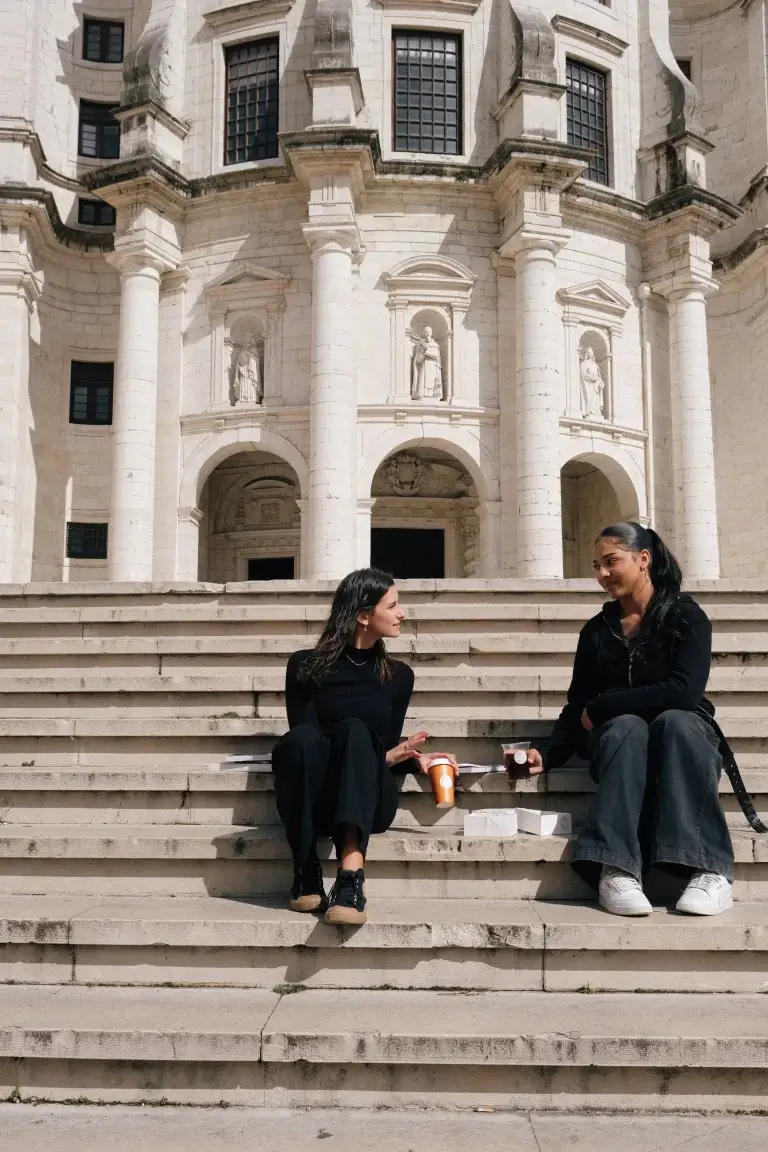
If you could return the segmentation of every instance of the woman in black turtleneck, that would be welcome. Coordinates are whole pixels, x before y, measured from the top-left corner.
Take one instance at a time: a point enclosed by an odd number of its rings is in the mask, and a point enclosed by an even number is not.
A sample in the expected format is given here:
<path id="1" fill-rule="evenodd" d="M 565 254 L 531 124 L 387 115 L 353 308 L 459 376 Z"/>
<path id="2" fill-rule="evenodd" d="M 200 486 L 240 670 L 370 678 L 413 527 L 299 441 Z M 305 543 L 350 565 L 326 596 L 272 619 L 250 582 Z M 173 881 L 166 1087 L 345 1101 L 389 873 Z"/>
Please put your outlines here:
<path id="1" fill-rule="evenodd" d="M 326 922 L 358 924 L 365 922 L 364 860 L 370 834 L 389 829 L 398 807 L 398 788 L 391 771 L 426 770 L 437 752 L 427 756 L 416 749 L 429 737 L 423 730 L 403 741 L 400 736 L 415 680 L 411 668 L 388 657 L 383 638 L 398 636 L 404 616 L 391 575 L 374 569 L 361 569 L 346 576 L 337 588 L 328 621 L 315 648 L 294 653 L 288 661 L 286 677 L 286 706 L 290 731 L 277 742 L 272 757 L 278 810 L 285 827 L 295 866 L 289 907 L 298 912 L 325 911 Z M 316 844 L 319 836 L 332 836 L 340 865 L 330 898 L 326 898 Z"/>

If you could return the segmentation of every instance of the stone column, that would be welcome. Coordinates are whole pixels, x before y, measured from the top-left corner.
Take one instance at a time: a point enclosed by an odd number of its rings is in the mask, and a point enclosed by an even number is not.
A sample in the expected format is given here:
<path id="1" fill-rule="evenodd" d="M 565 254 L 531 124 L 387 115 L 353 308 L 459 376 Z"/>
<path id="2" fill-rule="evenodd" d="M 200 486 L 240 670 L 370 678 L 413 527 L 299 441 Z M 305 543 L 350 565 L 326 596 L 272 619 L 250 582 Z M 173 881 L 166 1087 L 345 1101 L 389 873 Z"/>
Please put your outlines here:
<path id="1" fill-rule="evenodd" d="M 369 567 L 371 562 L 371 539 L 372 513 L 376 500 L 372 499 L 358 499 L 357 504 L 357 554 L 356 567 Z"/>
<path id="2" fill-rule="evenodd" d="M 21 513 L 21 495 L 23 479 L 22 416 L 27 417 L 29 368 L 30 312 L 39 297 L 39 287 L 34 275 L 23 232 L 8 227 L 0 238 L 0 583 L 23 578 L 18 569 L 20 561 Z"/>
<path id="3" fill-rule="evenodd" d="M 664 292 L 669 302 L 669 338 L 674 480 L 676 497 L 676 548 L 686 578 L 718 578 L 720 574 L 712 416 L 706 313 L 706 297 L 715 284 L 691 281 Z"/>
<path id="4" fill-rule="evenodd" d="M 337 579 L 356 567 L 357 553 L 357 399 L 353 363 L 353 319 L 352 258 L 356 243 L 356 230 L 352 228 L 329 229 L 322 226 L 305 225 L 304 232 L 312 252 L 312 346 L 310 400 L 310 461 L 306 577 L 313 579 Z"/>
<path id="5" fill-rule="evenodd" d="M 517 336 L 517 403 L 516 407 L 517 507 L 516 572 L 518 577 L 563 577 L 559 445 L 559 420 L 562 398 L 559 332 L 560 318 L 556 294 L 557 287 L 555 258 L 560 242 L 528 236 L 521 241 L 515 256 Z M 512 448 L 501 444 L 501 453 Z"/>
<path id="6" fill-rule="evenodd" d="M 113 469 L 111 510 L 109 526 L 109 579 L 117 581 L 150 581 L 153 573 L 154 532 L 155 464 L 157 416 L 159 298 L 160 273 L 168 267 L 153 256 L 143 253 L 112 254 L 111 260 L 119 268 L 121 285 L 120 317 L 113 420 Z"/>

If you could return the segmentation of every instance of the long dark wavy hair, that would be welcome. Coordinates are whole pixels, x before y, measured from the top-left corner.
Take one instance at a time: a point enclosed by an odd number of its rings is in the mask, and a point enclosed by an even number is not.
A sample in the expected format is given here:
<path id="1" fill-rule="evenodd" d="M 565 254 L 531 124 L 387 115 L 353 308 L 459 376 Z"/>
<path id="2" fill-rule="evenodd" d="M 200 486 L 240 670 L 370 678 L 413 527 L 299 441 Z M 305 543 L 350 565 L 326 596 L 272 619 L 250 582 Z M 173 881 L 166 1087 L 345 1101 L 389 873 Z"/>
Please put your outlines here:
<path id="1" fill-rule="evenodd" d="M 394 579 L 391 574 L 375 568 L 364 568 L 353 571 L 342 579 L 335 592 L 329 616 L 322 633 L 310 655 L 303 663 L 298 674 L 300 680 L 320 684 L 343 653 L 344 647 L 352 642 L 360 613 L 371 611 L 394 584 Z M 379 637 L 373 646 L 376 673 L 382 684 L 393 675 L 393 664 L 387 653 L 383 640 Z"/>
<path id="2" fill-rule="evenodd" d="M 638 632 L 637 644 L 646 646 L 657 653 L 668 653 L 679 645 L 682 636 L 677 619 L 677 606 L 682 584 L 682 570 L 677 560 L 658 534 L 652 529 L 631 521 L 612 524 L 602 530 L 597 539 L 607 538 L 617 540 L 624 549 L 631 552 L 649 551 L 650 556 L 649 575 L 654 590 Z"/>

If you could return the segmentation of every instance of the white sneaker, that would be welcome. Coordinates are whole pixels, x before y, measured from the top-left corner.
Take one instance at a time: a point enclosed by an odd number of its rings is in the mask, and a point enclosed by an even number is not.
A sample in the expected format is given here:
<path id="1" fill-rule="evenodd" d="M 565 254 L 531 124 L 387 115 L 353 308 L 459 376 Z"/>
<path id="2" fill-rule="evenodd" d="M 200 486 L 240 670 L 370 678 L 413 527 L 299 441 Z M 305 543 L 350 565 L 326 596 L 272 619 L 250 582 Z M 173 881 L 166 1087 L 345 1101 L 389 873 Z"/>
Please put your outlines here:
<path id="1" fill-rule="evenodd" d="M 725 877 L 716 873 L 706 872 L 695 872 L 691 878 L 685 890 L 675 906 L 678 911 L 698 915 L 718 915 L 733 906 L 732 885 Z"/>
<path id="2" fill-rule="evenodd" d="M 599 887 L 599 905 L 614 915 L 637 916 L 648 915 L 652 910 L 652 906 L 644 894 L 640 883 L 630 875 L 614 867 L 603 865 Z"/>

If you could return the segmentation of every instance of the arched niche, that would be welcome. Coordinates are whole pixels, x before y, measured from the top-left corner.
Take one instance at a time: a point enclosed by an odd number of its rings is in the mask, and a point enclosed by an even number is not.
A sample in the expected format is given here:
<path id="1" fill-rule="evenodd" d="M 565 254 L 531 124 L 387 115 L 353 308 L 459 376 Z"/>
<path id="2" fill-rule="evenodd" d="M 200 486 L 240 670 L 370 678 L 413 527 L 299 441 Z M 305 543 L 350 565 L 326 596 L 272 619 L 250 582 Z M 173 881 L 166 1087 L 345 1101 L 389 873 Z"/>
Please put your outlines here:
<path id="1" fill-rule="evenodd" d="M 562 529 L 563 537 L 563 573 L 565 578 L 589 577 L 593 575 L 593 551 L 594 541 L 604 527 L 619 520 L 637 520 L 640 514 L 636 490 L 627 472 L 613 458 L 600 454 L 586 453 L 565 462 L 561 469 Z"/>

